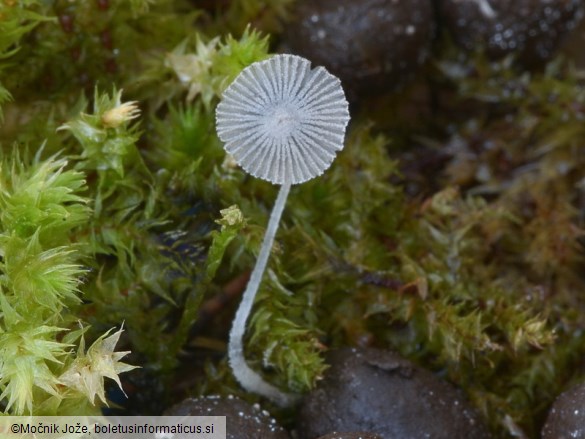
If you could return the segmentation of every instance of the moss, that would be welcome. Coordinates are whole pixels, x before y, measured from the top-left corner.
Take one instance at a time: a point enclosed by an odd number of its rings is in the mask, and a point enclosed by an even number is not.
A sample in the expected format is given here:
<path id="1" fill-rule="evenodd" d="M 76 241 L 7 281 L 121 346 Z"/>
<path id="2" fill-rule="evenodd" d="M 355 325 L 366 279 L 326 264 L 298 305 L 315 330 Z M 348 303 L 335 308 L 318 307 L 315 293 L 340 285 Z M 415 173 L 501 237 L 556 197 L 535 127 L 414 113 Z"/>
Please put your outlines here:
<path id="1" fill-rule="evenodd" d="M 194 392 L 239 393 L 222 359 L 233 306 L 204 319 L 212 304 L 223 303 L 253 264 L 276 188 L 248 177 L 226 158 L 215 134 L 213 110 L 223 89 L 246 65 L 269 56 L 269 31 L 278 39 L 278 20 L 286 16 L 290 1 L 200 2 L 176 1 L 109 1 L 94 2 L 42 1 L 3 2 L 0 13 L 0 90 L 2 163 L 0 173 L 0 348 L 3 359 L 0 386 L 4 412 L 65 414 L 94 411 L 103 404 L 98 397 L 55 382 L 69 368 L 91 360 L 92 354 L 82 346 L 82 338 L 104 344 L 104 333 L 125 323 L 120 350 L 133 352 L 132 361 L 168 387 L 162 399 L 177 400 L 187 387 Z M 444 46 L 428 76 L 435 107 L 424 117 L 394 126 L 387 115 L 398 114 L 418 87 L 394 96 L 386 106 L 364 104 L 355 118 L 343 152 L 323 178 L 292 190 L 247 337 L 248 358 L 276 384 L 302 393 L 315 386 L 324 370 L 323 351 L 336 346 L 362 344 L 391 348 L 437 372 L 464 389 L 500 438 L 517 428 L 535 438 L 545 410 L 562 388 L 574 379 L 585 350 L 582 261 L 583 157 L 585 95 L 580 73 L 558 59 L 539 72 L 524 72 L 508 59 L 492 64 L 479 54 L 464 60 Z M 32 341 L 28 353 L 8 355 L 23 336 Z"/>

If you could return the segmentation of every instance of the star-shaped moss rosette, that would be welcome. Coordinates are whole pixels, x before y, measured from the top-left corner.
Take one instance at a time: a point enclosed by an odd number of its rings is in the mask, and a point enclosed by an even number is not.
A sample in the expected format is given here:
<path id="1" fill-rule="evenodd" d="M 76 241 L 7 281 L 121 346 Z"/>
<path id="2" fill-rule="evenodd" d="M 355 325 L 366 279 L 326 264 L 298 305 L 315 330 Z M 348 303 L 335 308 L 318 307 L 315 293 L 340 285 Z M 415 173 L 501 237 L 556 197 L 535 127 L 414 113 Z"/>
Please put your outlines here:
<path id="1" fill-rule="evenodd" d="M 114 350 L 123 330 L 119 330 L 110 335 L 111 330 L 104 334 L 85 352 L 85 339 L 81 337 L 77 357 L 64 373 L 59 378 L 61 383 L 86 396 L 92 404 L 96 405 L 96 396 L 103 405 L 108 405 L 105 394 L 104 380 L 105 376 L 115 381 L 119 388 L 123 391 L 118 374 L 132 370 L 137 367 L 119 361 L 131 352 L 128 351 L 118 352 Z"/>
<path id="2" fill-rule="evenodd" d="M 345 132 L 349 119 L 348 104 L 339 79 L 329 73 L 323 67 L 312 69 L 309 61 L 300 57 L 286 54 L 274 56 L 267 60 L 255 63 L 247 67 L 224 92 L 216 112 L 218 137 L 224 142 L 226 150 L 244 170 L 256 177 L 282 185 L 270 218 L 258 258 L 234 321 L 229 340 L 229 359 L 234 375 L 243 387 L 249 391 L 260 394 L 283 406 L 290 405 L 296 397 L 285 393 L 268 383 L 247 365 L 243 350 L 243 340 L 248 318 L 265 269 L 280 219 L 291 185 L 302 183 L 322 174 L 332 163 L 336 155 L 343 147 Z"/>

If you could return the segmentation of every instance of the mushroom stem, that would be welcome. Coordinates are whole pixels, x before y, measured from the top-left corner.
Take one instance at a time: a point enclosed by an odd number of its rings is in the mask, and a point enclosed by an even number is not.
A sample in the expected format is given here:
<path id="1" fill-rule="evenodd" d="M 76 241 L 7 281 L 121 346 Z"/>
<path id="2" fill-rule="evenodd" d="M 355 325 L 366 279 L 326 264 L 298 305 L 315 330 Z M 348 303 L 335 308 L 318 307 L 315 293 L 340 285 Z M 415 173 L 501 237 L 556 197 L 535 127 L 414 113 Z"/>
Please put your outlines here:
<path id="1" fill-rule="evenodd" d="M 497 14 L 494 10 L 490 4 L 488 0 L 474 0 L 476 4 L 477 4 L 479 8 L 481 13 L 487 18 L 491 19 L 496 18 Z"/>
<path id="2" fill-rule="evenodd" d="M 284 183 L 281 187 L 272 211 L 257 261 L 245 291 L 240 305 L 236 313 L 230 333 L 228 350 L 229 362 L 234 375 L 240 384 L 247 390 L 264 396 L 281 406 L 290 406 L 294 401 L 296 396 L 285 393 L 268 383 L 257 373 L 249 367 L 244 356 L 243 343 L 246 327 L 246 323 L 251 310 L 264 273 L 282 213 L 291 187 L 291 183 Z"/>

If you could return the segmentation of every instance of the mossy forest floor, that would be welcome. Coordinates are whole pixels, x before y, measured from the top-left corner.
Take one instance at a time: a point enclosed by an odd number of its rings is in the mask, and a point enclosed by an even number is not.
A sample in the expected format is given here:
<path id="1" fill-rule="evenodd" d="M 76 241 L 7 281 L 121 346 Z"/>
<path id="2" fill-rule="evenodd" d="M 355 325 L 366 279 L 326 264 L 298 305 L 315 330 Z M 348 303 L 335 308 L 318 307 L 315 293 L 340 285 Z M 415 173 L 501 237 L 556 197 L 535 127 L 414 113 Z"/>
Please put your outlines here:
<path id="1" fill-rule="evenodd" d="M 226 156 L 215 133 L 214 110 L 222 91 L 244 67 L 277 51 L 291 0 L 213 2 L 177 0 L 3 1 L 0 5 L 0 402 L 6 414 L 77 414 L 98 412 L 109 396 L 132 414 L 158 413 L 187 395 L 236 394 L 253 401 L 233 380 L 225 359 L 227 331 L 261 241 L 277 187 L 246 175 Z M 299 393 L 312 389 L 325 369 L 324 351 L 338 346 L 373 346 L 392 349 L 461 387 L 498 437 L 507 437 L 517 430 L 535 438 L 553 398 L 585 375 L 584 215 L 585 209 L 585 93 L 583 72 L 567 57 L 559 56 L 538 70 L 526 71 L 509 58 L 490 63 L 480 54 L 463 54 L 445 38 L 436 43 L 433 58 L 409 87 L 355 103 L 344 149 L 324 176 L 292 189 L 248 332 L 247 357 L 275 384 Z M 93 373 L 77 382 L 70 375 L 88 364 Z M 109 378 L 118 375 L 130 400 L 126 401 Z M 110 337 L 124 326 L 115 351 Z M 293 413 L 279 413 L 281 420 L 292 419 Z"/>

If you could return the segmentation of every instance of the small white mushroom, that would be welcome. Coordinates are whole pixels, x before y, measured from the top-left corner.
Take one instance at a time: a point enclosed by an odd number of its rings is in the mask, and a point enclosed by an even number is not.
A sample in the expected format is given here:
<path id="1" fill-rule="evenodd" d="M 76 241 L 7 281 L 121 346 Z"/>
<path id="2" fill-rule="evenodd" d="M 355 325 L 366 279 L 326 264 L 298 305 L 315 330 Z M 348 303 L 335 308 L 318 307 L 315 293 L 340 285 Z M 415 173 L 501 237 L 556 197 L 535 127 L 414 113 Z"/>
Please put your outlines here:
<path id="1" fill-rule="evenodd" d="M 266 61 L 255 63 L 243 70 L 233 83 L 227 88 L 217 109 L 217 131 L 220 138 L 225 144 L 225 148 L 246 171 L 254 176 L 278 184 L 298 184 L 320 175 L 331 165 L 337 151 L 342 150 L 345 130 L 349 118 L 346 99 L 339 80 L 321 67 L 311 70 L 309 60 L 293 55 L 277 55 Z"/>
<path id="2" fill-rule="evenodd" d="M 309 61 L 297 55 L 275 55 L 268 60 L 255 63 L 245 68 L 224 93 L 216 111 L 217 133 L 226 150 L 244 170 L 256 177 L 281 185 L 267 228 L 257 261 L 235 317 L 230 334 L 228 354 L 230 365 L 236 378 L 246 390 L 260 394 L 283 406 L 290 405 L 294 400 L 294 396 L 285 393 L 268 383 L 247 365 L 243 350 L 243 341 L 247 321 L 267 263 L 279 222 L 291 185 L 301 183 L 320 175 L 330 166 L 337 152 L 343 148 L 346 127 L 349 121 L 348 104 L 339 80 L 321 67 L 312 69 Z"/>

